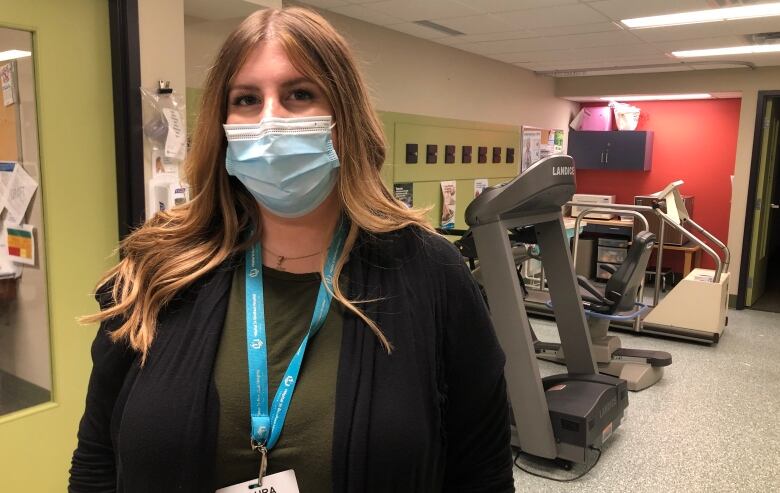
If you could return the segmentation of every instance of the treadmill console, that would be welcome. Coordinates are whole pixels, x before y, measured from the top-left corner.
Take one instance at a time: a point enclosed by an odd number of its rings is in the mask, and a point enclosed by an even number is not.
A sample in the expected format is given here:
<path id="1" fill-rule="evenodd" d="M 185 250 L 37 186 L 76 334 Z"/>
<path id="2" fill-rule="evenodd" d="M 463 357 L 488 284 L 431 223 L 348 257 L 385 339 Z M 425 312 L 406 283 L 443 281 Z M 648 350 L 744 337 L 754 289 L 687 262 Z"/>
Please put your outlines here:
<path id="1" fill-rule="evenodd" d="M 466 221 L 469 227 L 496 221 L 502 216 L 509 214 L 548 212 L 558 210 L 571 199 L 576 187 L 574 163 L 572 157 L 565 155 L 554 155 L 540 160 L 512 180 L 486 189 L 467 208 L 465 214 Z"/>

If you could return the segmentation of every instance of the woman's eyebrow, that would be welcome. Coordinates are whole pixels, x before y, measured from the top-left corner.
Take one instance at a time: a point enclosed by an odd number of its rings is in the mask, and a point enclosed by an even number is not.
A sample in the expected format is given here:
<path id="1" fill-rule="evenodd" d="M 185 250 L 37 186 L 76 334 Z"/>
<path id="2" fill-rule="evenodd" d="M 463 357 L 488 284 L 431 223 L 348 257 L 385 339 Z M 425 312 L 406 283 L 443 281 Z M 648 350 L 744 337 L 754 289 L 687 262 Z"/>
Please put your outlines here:
<path id="1" fill-rule="evenodd" d="M 229 88 L 229 92 L 235 91 L 237 90 L 256 91 L 259 89 L 258 86 L 251 84 L 239 84 L 235 85 L 231 85 Z"/>
<path id="2" fill-rule="evenodd" d="M 305 83 L 312 84 L 316 84 L 310 79 L 302 76 L 284 81 L 280 85 L 284 90 L 290 87 Z M 259 86 L 249 83 L 243 83 L 229 86 L 229 92 L 240 90 L 244 91 L 243 90 L 256 92 L 260 91 Z"/>
<path id="3" fill-rule="evenodd" d="M 291 86 L 293 86 L 304 83 L 314 84 L 315 83 L 311 80 L 305 77 L 301 76 L 302 77 L 297 77 L 286 81 L 279 85 L 284 88 L 288 88 Z"/>

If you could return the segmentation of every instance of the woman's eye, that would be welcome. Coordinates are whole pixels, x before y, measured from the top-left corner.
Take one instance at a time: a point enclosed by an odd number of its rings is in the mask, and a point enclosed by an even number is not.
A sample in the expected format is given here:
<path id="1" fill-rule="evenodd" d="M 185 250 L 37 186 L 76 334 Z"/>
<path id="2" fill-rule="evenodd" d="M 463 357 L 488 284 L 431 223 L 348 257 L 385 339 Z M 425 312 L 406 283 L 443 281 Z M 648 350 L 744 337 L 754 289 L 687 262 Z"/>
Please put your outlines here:
<path id="1" fill-rule="evenodd" d="M 311 92 L 303 89 L 297 89 L 299 90 L 294 90 L 291 94 L 291 99 L 296 100 L 308 100 L 313 99 L 313 96 Z"/>
<path id="2" fill-rule="evenodd" d="M 250 106 L 255 105 L 259 103 L 259 99 L 255 96 L 251 95 L 241 95 L 243 96 L 238 96 L 233 99 L 233 105 L 238 106 Z"/>

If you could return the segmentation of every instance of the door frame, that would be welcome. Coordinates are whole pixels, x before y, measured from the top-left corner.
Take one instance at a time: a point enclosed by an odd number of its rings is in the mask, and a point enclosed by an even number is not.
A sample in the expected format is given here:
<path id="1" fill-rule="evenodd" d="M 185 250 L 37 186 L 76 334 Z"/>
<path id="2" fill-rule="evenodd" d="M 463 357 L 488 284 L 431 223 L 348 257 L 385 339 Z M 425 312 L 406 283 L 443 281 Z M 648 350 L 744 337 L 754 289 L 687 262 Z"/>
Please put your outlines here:
<path id="1" fill-rule="evenodd" d="M 743 234 L 742 247 L 740 263 L 740 271 L 736 304 L 737 310 L 746 308 L 747 285 L 749 274 L 750 248 L 754 227 L 755 202 L 757 193 L 756 189 L 760 167 L 761 142 L 766 103 L 769 98 L 775 97 L 780 98 L 780 90 L 768 90 L 764 91 L 758 91 L 756 115 L 748 190 L 745 217 L 745 226 Z"/>
<path id="2" fill-rule="evenodd" d="M 142 112 L 139 31 L 138 0 L 109 0 L 109 13 L 112 67 L 115 138 L 116 173 L 118 227 L 120 240 L 125 238 L 131 231 L 143 223 L 145 216 L 145 204 L 143 156 Z"/>

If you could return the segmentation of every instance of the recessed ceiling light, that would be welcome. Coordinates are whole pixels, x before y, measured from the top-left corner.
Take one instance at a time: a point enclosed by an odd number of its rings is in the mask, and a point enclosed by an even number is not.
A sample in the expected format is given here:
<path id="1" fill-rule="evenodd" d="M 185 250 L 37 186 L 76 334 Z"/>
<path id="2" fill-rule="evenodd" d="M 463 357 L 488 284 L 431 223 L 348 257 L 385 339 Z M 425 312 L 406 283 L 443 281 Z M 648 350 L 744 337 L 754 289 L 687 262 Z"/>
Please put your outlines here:
<path id="1" fill-rule="evenodd" d="M 642 101 L 665 100 L 679 100 L 702 99 L 711 99 L 713 95 L 706 93 L 696 93 L 694 94 L 674 94 L 652 95 L 633 95 L 613 96 L 601 97 L 600 99 L 604 101 Z"/>
<path id="2" fill-rule="evenodd" d="M 31 56 L 31 52 L 27 51 L 17 50 L 8 50 L 0 52 L 0 61 L 5 61 L 10 60 L 27 57 Z"/>
<path id="3" fill-rule="evenodd" d="M 624 25 L 632 29 L 670 26 L 731 20 L 776 16 L 780 15 L 780 2 L 773 3 L 713 9 L 637 18 L 620 20 Z"/>
<path id="4" fill-rule="evenodd" d="M 750 54 L 775 53 L 780 52 L 780 44 L 769 44 L 767 45 L 751 45 L 719 48 L 676 51 L 672 52 L 673 56 L 681 58 L 716 56 Z"/>

